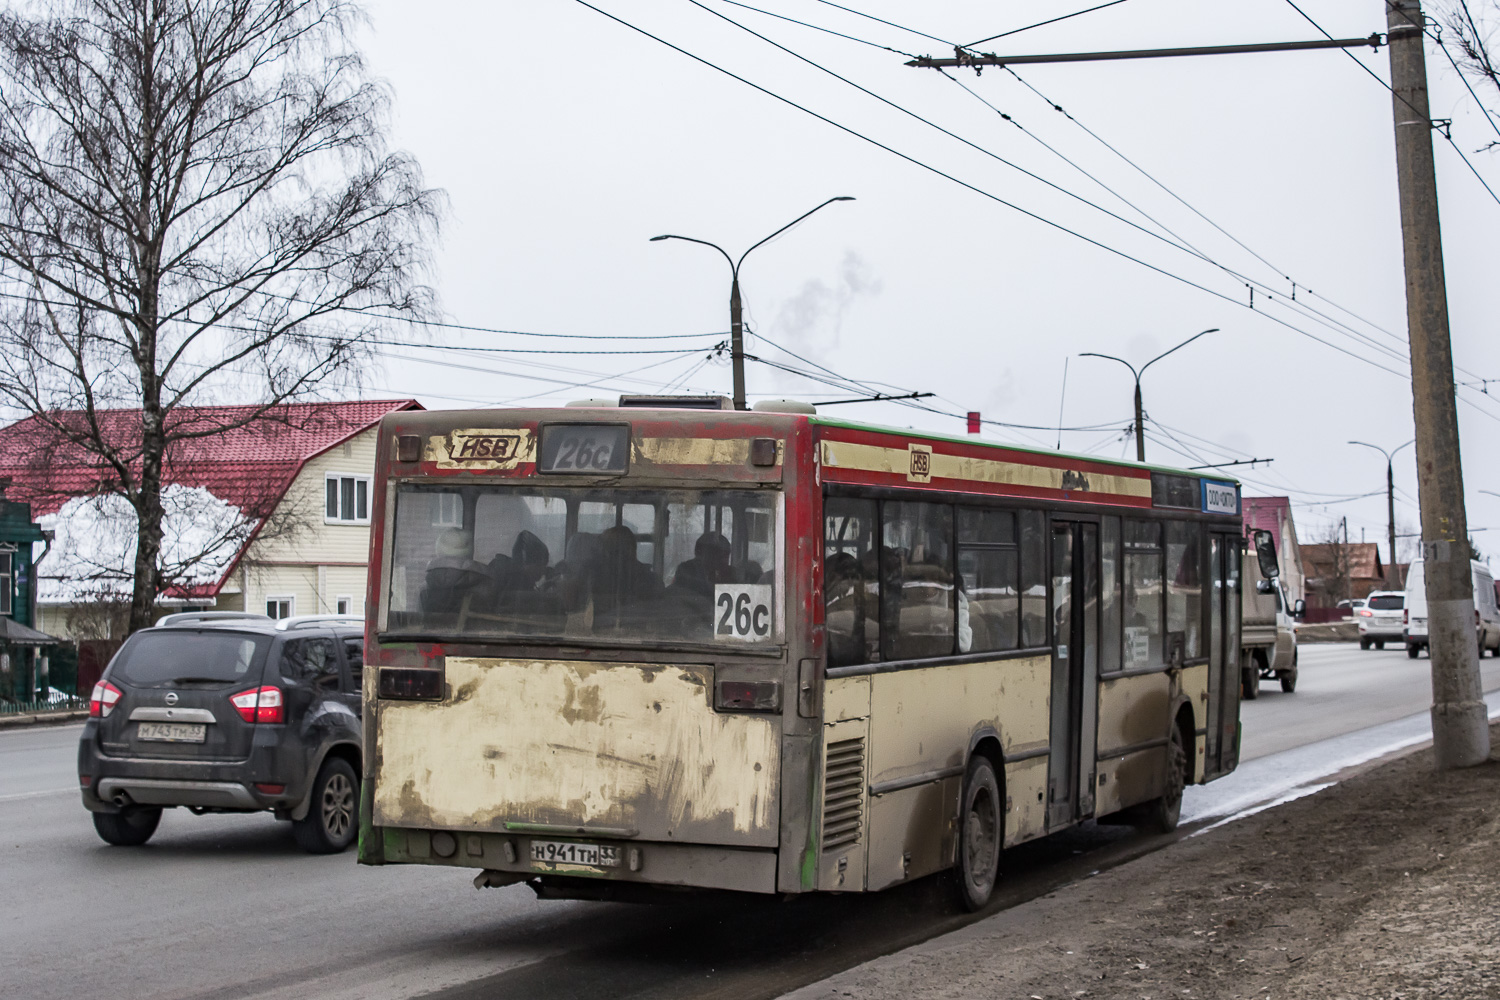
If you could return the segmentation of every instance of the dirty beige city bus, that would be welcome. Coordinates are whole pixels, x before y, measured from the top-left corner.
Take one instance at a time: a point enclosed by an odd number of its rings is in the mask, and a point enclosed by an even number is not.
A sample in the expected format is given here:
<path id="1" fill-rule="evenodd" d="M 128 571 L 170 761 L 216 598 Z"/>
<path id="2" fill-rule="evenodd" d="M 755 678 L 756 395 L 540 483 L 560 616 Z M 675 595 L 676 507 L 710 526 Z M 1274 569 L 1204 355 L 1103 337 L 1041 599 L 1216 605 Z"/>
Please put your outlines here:
<path id="1" fill-rule="evenodd" d="M 874 891 L 943 871 L 973 909 L 990 898 L 1003 849 L 1089 819 L 1123 814 L 1168 829 L 1177 823 L 1184 783 L 1208 781 L 1233 769 L 1239 750 L 1241 521 L 1238 484 L 1188 472 L 832 420 L 811 412 L 732 412 L 710 400 L 622 400 L 620 407 L 391 413 L 381 425 L 367 615 L 360 861 L 473 868 L 480 887 L 525 882 L 545 898 L 644 899 L 693 888 L 781 894 Z"/>

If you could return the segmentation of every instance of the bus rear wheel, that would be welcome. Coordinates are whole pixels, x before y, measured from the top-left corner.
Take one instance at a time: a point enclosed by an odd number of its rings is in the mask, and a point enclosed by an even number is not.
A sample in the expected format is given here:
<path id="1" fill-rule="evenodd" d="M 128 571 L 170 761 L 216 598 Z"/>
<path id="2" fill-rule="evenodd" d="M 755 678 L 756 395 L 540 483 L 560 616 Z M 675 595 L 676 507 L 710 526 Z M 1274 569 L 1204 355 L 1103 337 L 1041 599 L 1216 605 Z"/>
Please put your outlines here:
<path id="1" fill-rule="evenodd" d="M 1144 825 L 1157 832 L 1167 833 L 1176 829 L 1180 820 L 1183 794 L 1187 777 L 1187 758 L 1180 726 L 1173 724 L 1167 746 L 1166 771 L 1162 796 L 1144 805 L 1142 809 Z"/>
<path id="2" fill-rule="evenodd" d="M 994 766 L 987 757 L 975 756 L 970 762 L 965 776 L 960 806 L 957 864 L 952 874 L 960 904 L 969 912 L 979 911 L 988 903 L 997 880 L 999 859 L 1003 836 L 1003 804 L 999 783 Z"/>

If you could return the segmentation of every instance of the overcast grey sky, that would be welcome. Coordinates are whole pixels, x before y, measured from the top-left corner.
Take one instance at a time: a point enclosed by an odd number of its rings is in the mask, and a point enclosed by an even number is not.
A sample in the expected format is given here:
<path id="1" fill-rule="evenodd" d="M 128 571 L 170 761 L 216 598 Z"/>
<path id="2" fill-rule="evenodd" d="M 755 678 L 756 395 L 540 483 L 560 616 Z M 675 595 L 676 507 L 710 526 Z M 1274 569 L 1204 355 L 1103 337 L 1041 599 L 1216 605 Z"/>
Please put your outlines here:
<path id="1" fill-rule="evenodd" d="M 671 231 L 740 251 L 828 197 L 852 194 L 751 255 L 742 274 L 753 354 L 800 369 L 821 366 L 868 385 L 937 393 L 929 404 L 955 417 L 887 403 L 837 407 L 840 416 L 961 434 L 969 408 L 995 420 L 1055 428 L 1067 360 L 1064 427 L 1063 448 L 1117 457 L 1126 453 L 1132 382 L 1122 365 L 1076 355 L 1095 350 L 1140 362 L 1205 328 L 1223 328 L 1156 365 L 1145 378 L 1149 460 L 1192 466 L 1237 457 L 1275 458 L 1269 467 L 1235 469 L 1250 494 L 1291 494 L 1304 542 L 1347 514 L 1352 539 L 1384 540 L 1384 459 L 1349 438 L 1395 447 L 1413 437 L 1390 96 L 1357 62 L 1386 77 L 1387 51 L 1327 51 L 1018 67 L 1021 79 L 1069 112 L 1072 121 L 1003 69 L 944 76 L 903 66 L 905 57 L 716 0 L 591 0 L 599 8 L 985 193 L 968 189 L 708 67 L 572 0 L 495 3 L 373 1 L 365 47 L 373 71 L 395 88 L 397 145 L 413 152 L 452 203 L 436 273 L 444 314 L 457 323 L 551 334 L 705 335 L 688 341 L 560 341 L 445 330 L 433 342 L 468 347 L 679 350 L 685 355 L 475 355 L 403 349 L 370 379 L 372 390 L 415 396 L 431 407 L 559 402 L 623 390 L 729 392 L 728 362 L 701 363 L 727 321 L 728 265 L 709 248 L 647 238 Z M 1285 0 L 1134 0 L 980 46 L 1009 54 L 1313 39 L 1321 35 Z M 1437 158 L 1455 356 L 1461 381 L 1500 377 L 1493 247 L 1500 207 L 1439 136 Z M 850 0 L 843 5 L 950 42 L 965 43 L 1090 6 L 1086 0 L 1040 0 L 1027 4 Z M 1500 490 L 1500 382 L 1460 407 L 1470 519 L 1482 548 L 1500 553 L 1500 500 L 1477 490 Z M 1472 152 L 1497 137 L 1435 44 L 1428 47 L 1433 109 L 1483 176 L 1500 192 L 1500 154 Z M 951 54 L 951 46 L 812 0 L 746 0 L 750 5 L 909 53 Z M 1386 30 L 1381 0 L 1298 0 L 1303 10 L 1336 38 Z M 858 395 L 752 362 L 750 395 L 830 399 Z M 1410 448 L 1397 458 L 1398 522 L 1416 531 L 1414 464 Z M 717 12 L 974 144 L 969 146 L 745 32 Z M 1058 431 L 986 426 L 985 437 L 1054 447 Z M 1166 191 L 1085 132 L 1085 126 L 1155 178 Z M 1001 157 L 1078 197 L 1050 188 L 996 158 Z M 600 383 L 581 390 L 538 379 Z"/>

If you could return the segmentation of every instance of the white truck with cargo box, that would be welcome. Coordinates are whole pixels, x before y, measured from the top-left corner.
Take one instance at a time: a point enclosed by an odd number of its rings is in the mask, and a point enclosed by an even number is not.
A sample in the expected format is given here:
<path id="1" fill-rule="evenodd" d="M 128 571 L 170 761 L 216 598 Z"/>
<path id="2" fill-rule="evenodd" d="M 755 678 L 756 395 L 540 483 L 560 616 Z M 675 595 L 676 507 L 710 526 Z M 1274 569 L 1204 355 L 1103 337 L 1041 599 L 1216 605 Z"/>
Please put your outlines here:
<path id="1" fill-rule="evenodd" d="M 1247 701 L 1258 698 L 1261 680 L 1278 679 L 1285 693 L 1294 692 L 1297 683 L 1298 661 L 1294 616 L 1303 613 L 1304 602 L 1300 599 L 1292 606 L 1282 582 L 1273 535 L 1267 530 L 1252 531 L 1252 548 L 1245 551 L 1242 600 L 1241 648 L 1242 697 Z"/>

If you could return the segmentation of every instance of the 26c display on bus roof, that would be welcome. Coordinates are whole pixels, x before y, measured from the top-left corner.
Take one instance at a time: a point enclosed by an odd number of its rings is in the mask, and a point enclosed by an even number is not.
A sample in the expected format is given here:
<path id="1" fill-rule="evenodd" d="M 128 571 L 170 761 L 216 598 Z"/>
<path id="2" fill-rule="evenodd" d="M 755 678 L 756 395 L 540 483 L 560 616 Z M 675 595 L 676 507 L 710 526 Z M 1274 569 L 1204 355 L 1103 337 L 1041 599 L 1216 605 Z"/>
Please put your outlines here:
<path id="1" fill-rule="evenodd" d="M 545 474 L 624 474 L 628 468 L 630 429 L 628 424 L 543 424 L 540 429 L 540 445 L 538 453 L 538 472 Z"/>

